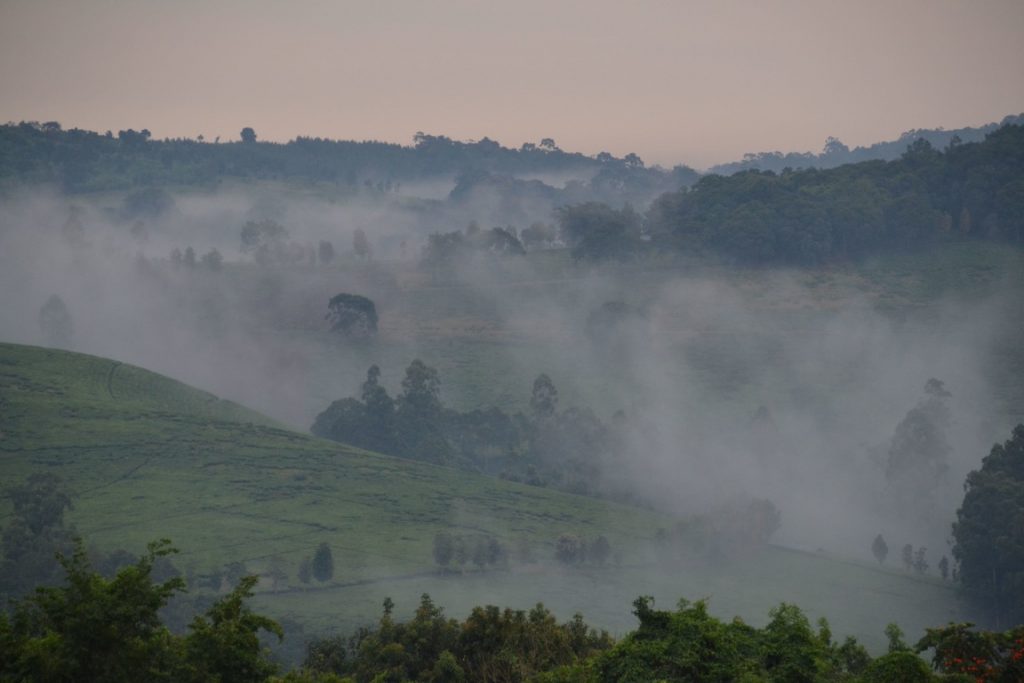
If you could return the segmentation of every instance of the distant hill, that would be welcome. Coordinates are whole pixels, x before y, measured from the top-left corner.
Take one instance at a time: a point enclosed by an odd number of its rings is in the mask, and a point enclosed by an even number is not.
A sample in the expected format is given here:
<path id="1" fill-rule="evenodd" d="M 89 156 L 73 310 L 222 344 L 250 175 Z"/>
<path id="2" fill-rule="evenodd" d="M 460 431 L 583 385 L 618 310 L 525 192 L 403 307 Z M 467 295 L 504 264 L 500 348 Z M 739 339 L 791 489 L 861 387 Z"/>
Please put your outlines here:
<path id="1" fill-rule="evenodd" d="M 895 160 L 907 151 L 908 146 L 920 139 L 924 139 L 937 149 L 944 149 L 957 139 L 962 143 L 982 141 L 990 133 L 1006 125 L 1024 125 L 1024 114 L 1006 116 L 998 123 L 991 123 L 977 127 L 967 127 L 949 130 L 943 129 L 915 129 L 904 132 L 895 140 L 878 142 L 868 146 L 859 146 L 851 149 L 836 138 L 827 138 L 822 153 L 804 152 L 794 152 L 784 153 L 780 151 L 752 153 L 745 154 L 742 160 L 713 166 L 707 171 L 713 174 L 728 175 L 747 170 L 773 171 L 779 172 L 787 168 L 793 169 L 810 168 L 828 169 L 845 164 L 873 160 Z"/>
<path id="2" fill-rule="evenodd" d="M 600 174 L 599 189 L 657 186 L 658 192 L 678 188 L 679 178 L 692 182 L 698 174 L 682 165 L 672 171 L 647 167 L 635 153 L 618 158 L 604 151 L 593 157 L 560 149 L 551 138 L 510 149 L 489 138 L 467 142 L 417 132 L 412 145 L 368 141 L 338 140 L 300 136 L 286 143 L 260 142 L 254 136 L 242 142 L 212 142 L 201 139 L 152 139 L 148 129 L 100 133 L 81 129 L 64 130 L 58 122 L 25 122 L 0 125 L 0 184 L 44 183 L 58 186 L 70 194 L 158 186 L 193 186 L 210 188 L 228 179 L 269 179 L 308 183 L 329 183 L 356 191 L 397 192 L 404 183 L 442 178 L 478 177 L 482 174 L 515 178 L 544 178 L 553 186 L 572 179 L 581 184 Z"/>

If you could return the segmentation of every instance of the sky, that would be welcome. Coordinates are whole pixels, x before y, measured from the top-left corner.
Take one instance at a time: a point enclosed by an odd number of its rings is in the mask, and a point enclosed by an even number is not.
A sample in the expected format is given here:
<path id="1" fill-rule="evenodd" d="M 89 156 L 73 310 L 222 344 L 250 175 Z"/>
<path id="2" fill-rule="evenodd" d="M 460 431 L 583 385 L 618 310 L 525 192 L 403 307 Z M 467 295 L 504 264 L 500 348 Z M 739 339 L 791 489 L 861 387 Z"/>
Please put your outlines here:
<path id="1" fill-rule="evenodd" d="M 757 151 L 819 151 L 829 135 L 853 146 L 894 138 L 908 129 L 981 125 L 1024 110 L 1024 0 L 677 1 L 557 0 L 318 1 L 305 0 L 0 0 L 0 121 L 40 120 L 99 131 L 148 128 L 154 136 L 236 139 L 242 127 L 252 126 L 262 140 L 285 141 L 299 135 L 409 143 L 417 131 L 469 141 L 487 136 L 509 147 L 551 136 L 563 149 L 591 154 L 636 152 L 648 162 L 704 168 Z"/>

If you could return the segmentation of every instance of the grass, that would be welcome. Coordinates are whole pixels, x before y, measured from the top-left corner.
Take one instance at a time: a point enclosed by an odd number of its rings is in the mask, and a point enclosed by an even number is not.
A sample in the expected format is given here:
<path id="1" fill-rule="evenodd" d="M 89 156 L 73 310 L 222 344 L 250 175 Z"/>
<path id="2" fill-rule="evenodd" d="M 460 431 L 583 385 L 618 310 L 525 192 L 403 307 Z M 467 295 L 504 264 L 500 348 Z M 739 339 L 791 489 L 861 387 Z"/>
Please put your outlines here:
<path id="1" fill-rule="evenodd" d="M 55 472 L 73 487 L 75 507 L 68 518 L 89 543 L 106 550 L 124 548 L 137 553 L 153 538 L 170 537 L 182 551 L 174 561 L 190 575 L 206 573 L 229 562 L 241 561 L 257 572 L 277 557 L 291 578 L 277 591 L 261 588 L 255 604 L 273 616 L 293 619 L 312 631 L 344 631 L 377 618 L 384 596 L 395 598 L 400 616 L 410 614 L 422 592 L 429 592 L 453 614 L 463 615 L 473 604 L 494 603 L 524 608 L 542 600 L 564 618 L 579 610 L 593 623 L 620 633 L 634 627 L 629 605 L 638 594 L 653 594 L 666 606 L 680 598 L 710 597 L 713 611 L 726 617 L 739 614 L 755 623 L 766 620 L 768 608 L 784 600 L 798 603 L 813 616 L 828 616 L 837 635 L 851 634 L 878 648 L 885 623 L 898 620 L 913 638 L 926 626 L 964 617 L 949 586 L 830 557 L 769 548 L 724 567 L 692 563 L 683 567 L 662 567 L 648 552 L 656 529 L 671 522 L 652 512 L 361 451 L 291 431 L 248 409 L 136 367 L 86 355 L 0 343 L 0 479 L 9 486 L 35 471 Z M 437 574 L 431 562 L 432 536 L 440 529 L 497 535 L 511 547 L 529 546 L 536 558 L 551 558 L 554 539 L 562 532 L 607 536 L 623 557 L 610 567 L 570 570 L 539 561 L 504 571 L 450 575 Z M 305 587 L 295 579 L 297 565 L 323 541 L 333 546 L 336 569 L 332 582 Z"/>
<path id="2" fill-rule="evenodd" d="M 553 542 L 552 530 L 575 531 L 601 530 L 625 538 L 650 536 L 656 517 L 650 513 L 437 467 L 368 453 L 284 429 L 262 415 L 141 369 L 85 355 L 4 344 L 0 346 L 0 396 L 6 416 L 1 441 L 4 481 L 14 481 L 34 470 L 54 470 L 73 485 L 77 505 L 71 519 L 88 539 L 104 548 L 122 545 L 137 548 L 152 537 L 171 536 L 185 550 L 181 557 L 202 569 L 227 562 L 306 552 L 322 541 L 359 551 L 358 566 L 339 575 L 345 579 L 359 578 L 375 557 L 404 572 L 428 569 L 433 532 L 452 525 L 538 543 Z"/>

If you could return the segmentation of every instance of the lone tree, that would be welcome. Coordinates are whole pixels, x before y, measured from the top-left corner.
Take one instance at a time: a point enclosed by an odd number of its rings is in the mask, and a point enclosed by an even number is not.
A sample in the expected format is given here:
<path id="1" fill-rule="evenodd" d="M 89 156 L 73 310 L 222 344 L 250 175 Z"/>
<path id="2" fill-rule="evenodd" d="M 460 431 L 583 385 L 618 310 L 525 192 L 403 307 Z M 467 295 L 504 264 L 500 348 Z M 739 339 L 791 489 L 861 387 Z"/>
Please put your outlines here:
<path id="1" fill-rule="evenodd" d="M 332 553 L 328 544 L 325 542 L 319 545 L 314 555 L 311 566 L 313 577 L 318 581 L 322 583 L 328 581 L 333 577 L 334 569 L 334 565 Z"/>
<path id="2" fill-rule="evenodd" d="M 374 302 L 366 297 L 354 294 L 340 293 L 330 299 L 328 306 L 329 311 L 325 317 L 331 324 L 331 331 L 341 333 L 347 336 L 360 338 L 372 336 L 377 333 L 378 316 Z"/>
<path id="3" fill-rule="evenodd" d="M 240 135 L 241 141 L 244 143 L 255 143 L 257 138 L 256 133 L 252 127 L 245 127 L 241 130 Z"/>
<path id="4" fill-rule="evenodd" d="M 924 397 L 906 415 L 896 428 L 890 444 L 886 469 L 886 477 L 905 504 L 914 501 L 930 501 L 945 478 L 951 449 L 945 433 L 950 420 L 950 411 L 946 400 L 952 395 L 946 390 L 942 381 L 933 378 L 928 380 L 924 388 Z"/>
<path id="5" fill-rule="evenodd" d="M 580 538 L 573 534 L 566 533 L 559 536 L 555 544 L 555 555 L 557 560 L 564 564 L 570 565 L 579 564 L 584 560 L 585 556 L 584 544 Z"/>
<path id="6" fill-rule="evenodd" d="M 542 373 L 534 380 L 530 401 L 530 407 L 535 417 L 542 419 L 552 417 L 555 413 L 557 407 L 558 397 L 558 392 L 549 376 Z"/>
<path id="7" fill-rule="evenodd" d="M 949 573 L 949 562 L 948 558 L 944 555 L 940 560 L 938 564 L 938 568 L 941 576 L 944 581 L 948 579 Z"/>
<path id="8" fill-rule="evenodd" d="M 69 345 L 73 330 L 72 319 L 68 310 L 62 299 L 56 295 L 51 295 L 41 308 L 38 317 L 40 328 L 48 345 L 56 347 L 65 347 Z"/>
<path id="9" fill-rule="evenodd" d="M 888 553 L 888 546 L 881 534 L 878 534 L 875 538 L 872 544 L 872 552 L 875 558 L 880 564 L 884 563 Z"/>
<path id="10" fill-rule="evenodd" d="M 1024 621 L 1024 424 L 1018 424 L 1013 430 L 1011 438 L 1003 444 L 996 444 L 982 462 L 981 468 L 968 474 L 965 485 L 965 496 L 953 527 L 954 546 L 952 552 L 959 565 L 959 577 L 965 590 L 982 603 L 991 608 L 999 621 L 1013 623 Z"/>

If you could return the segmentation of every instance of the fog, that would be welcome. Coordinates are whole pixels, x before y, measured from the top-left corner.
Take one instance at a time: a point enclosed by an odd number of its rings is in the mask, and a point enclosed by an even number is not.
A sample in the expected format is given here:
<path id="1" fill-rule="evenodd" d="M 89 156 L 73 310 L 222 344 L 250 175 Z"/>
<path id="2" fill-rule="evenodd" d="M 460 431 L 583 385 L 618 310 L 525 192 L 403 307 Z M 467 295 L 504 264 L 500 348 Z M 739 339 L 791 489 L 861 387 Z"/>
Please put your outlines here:
<path id="1" fill-rule="evenodd" d="M 454 268 L 423 268 L 417 262 L 429 231 L 462 229 L 468 221 L 517 227 L 550 209 L 532 207 L 503 222 L 500 208 L 481 196 L 456 204 L 441 183 L 368 199 L 327 197 L 285 189 L 232 189 L 175 196 L 173 208 L 141 220 L 124 218 L 119 199 L 71 198 L 42 191 L 7 197 L 0 206 L 0 341 L 47 344 L 38 320 L 40 309 L 52 294 L 62 298 L 74 322 L 69 348 L 143 366 L 256 409 L 303 431 L 332 400 L 355 394 L 369 364 L 381 364 L 384 384 L 394 393 L 406 364 L 417 357 L 440 369 L 445 403 L 463 409 L 498 405 L 508 412 L 525 408 L 533 378 L 543 371 L 553 378 L 564 406 L 590 407 L 605 421 L 621 410 L 622 447 L 602 468 L 606 487 L 678 516 L 701 514 L 734 501 L 767 498 L 780 509 L 782 524 L 774 543 L 869 560 L 873 535 L 883 532 L 894 549 L 907 542 L 928 547 L 932 561 L 949 552 L 948 537 L 966 474 L 1008 430 L 1010 418 L 991 382 L 990 350 L 1005 339 L 1009 300 L 991 295 L 883 305 L 873 284 L 850 271 L 812 287 L 816 273 L 736 269 L 673 261 L 646 270 L 633 266 L 592 267 L 532 257 L 471 257 Z M 949 471 L 926 497 L 887 481 L 885 459 L 890 440 L 903 417 L 924 399 L 928 379 L 939 378 L 947 390 Z M 322 240 L 330 240 L 339 254 L 333 263 L 260 266 L 239 251 L 239 232 L 245 220 L 277 220 L 307 255 Z M 381 314 L 377 338 L 358 342 L 332 336 L 324 319 L 328 298 L 341 291 L 370 296 Z M 588 332 L 588 316 L 610 301 L 622 301 L 637 314 L 632 323 Z M 199 257 L 215 248 L 226 258 L 223 270 L 172 265 L 170 253 L 191 246 Z M 353 231 L 365 229 L 375 256 L 364 262 L 351 253 Z M 72 213 L 82 228 L 78 236 L 68 234 Z M 492 372 L 488 381 L 472 380 L 482 366 Z"/>

